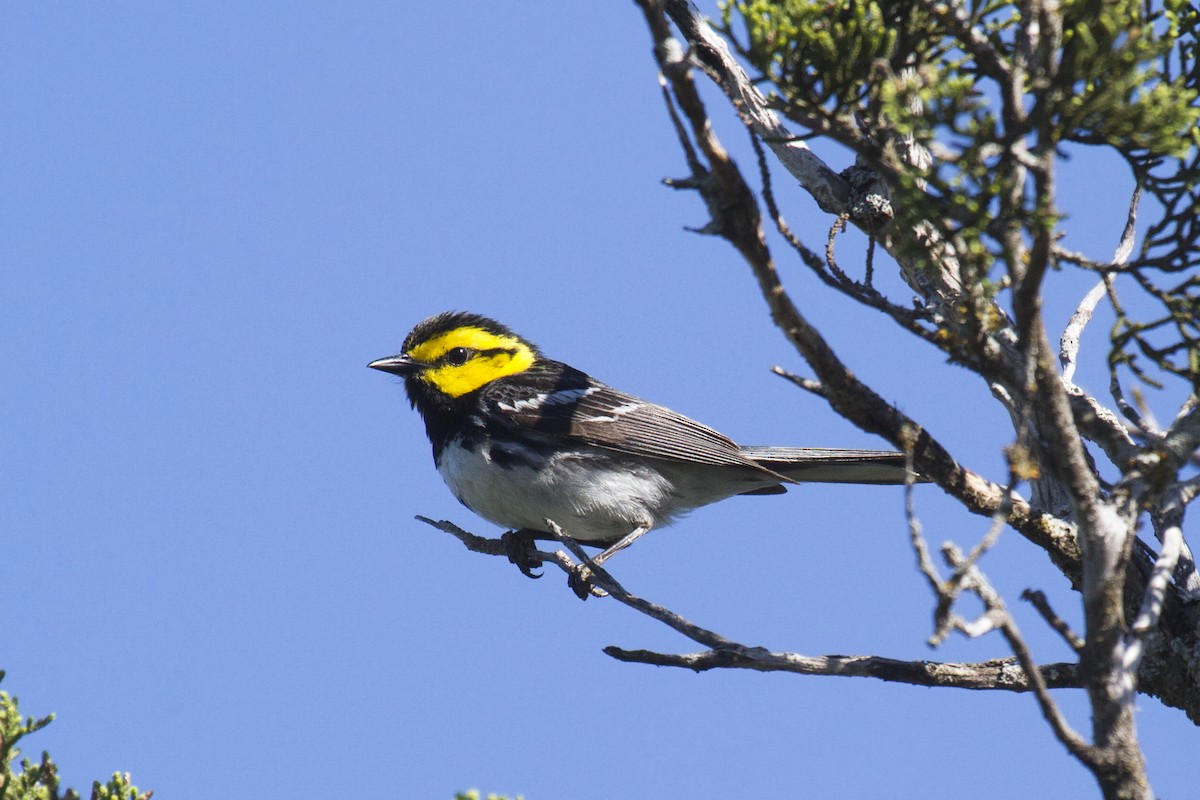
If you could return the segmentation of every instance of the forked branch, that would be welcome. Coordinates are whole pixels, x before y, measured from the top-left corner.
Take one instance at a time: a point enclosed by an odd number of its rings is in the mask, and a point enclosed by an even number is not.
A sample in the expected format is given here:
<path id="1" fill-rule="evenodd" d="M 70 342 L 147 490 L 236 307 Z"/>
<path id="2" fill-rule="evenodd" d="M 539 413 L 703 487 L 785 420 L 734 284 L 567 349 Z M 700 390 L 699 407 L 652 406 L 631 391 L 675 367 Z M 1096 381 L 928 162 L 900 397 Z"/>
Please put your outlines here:
<path id="1" fill-rule="evenodd" d="M 658 621 L 708 649 L 700 653 L 670 654 L 609 646 L 603 651 L 618 660 L 684 668 L 700 671 L 717 668 L 735 668 L 766 672 L 790 672 L 799 674 L 870 678 L 919 686 L 1026 692 L 1034 689 L 1025 670 L 1015 658 L 994 659 L 976 663 L 909 661 L 876 656 L 808 655 L 774 651 L 744 644 L 698 625 L 668 609 L 630 592 L 605 569 L 595 569 L 592 579 L 602 594 Z M 473 534 L 448 521 L 438 521 L 418 516 L 419 520 L 455 537 L 474 553 L 505 557 L 506 547 L 502 539 L 491 539 Z M 1079 688 L 1080 682 L 1076 666 L 1068 663 L 1050 663 L 1037 667 L 1048 688 Z M 562 550 L 537 551 L 537 555 L 560 568 L 569 576 L 577 571 L 581 564 Z M 572 549 L 579 547 L 560 530 L 562 543 Z"/>

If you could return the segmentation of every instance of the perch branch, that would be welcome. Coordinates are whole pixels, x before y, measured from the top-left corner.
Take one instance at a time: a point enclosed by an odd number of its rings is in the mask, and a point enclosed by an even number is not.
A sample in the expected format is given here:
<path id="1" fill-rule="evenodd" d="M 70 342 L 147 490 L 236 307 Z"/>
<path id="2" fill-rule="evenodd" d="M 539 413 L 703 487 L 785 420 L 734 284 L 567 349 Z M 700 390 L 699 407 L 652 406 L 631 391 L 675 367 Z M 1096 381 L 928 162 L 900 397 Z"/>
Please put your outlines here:
<path id="1" fill-rule="evenodd" d="M 695 624 L 671 610 L 629 592 L 605 569 L 596 567 L 591 578 L 611 598 L 666 625 L 691 640 L 710 649 L 703 653 L 674 655 L 609 646 L 603 650 L 609 655 L 623 661 L 683 667 L 699 671 L 717 668 L 731 668 L 851 677 L 858 676 L 914 685 L 1019 692 L 1031 691 L 1033 687 L 1015 659 L 996 659 L 975 663 L 909 661 L 873 656 L 807 656 L 745 645 Z M 474 553 L 506 557 L 505 543 L 500 539 L 491 539 L 467 532 L 453 522 L 417 516 L 418 520 L 453 536 Z M 1078 688 L 1080 681 L 1075 664 L 1052 663 L 1039 667 L 1051 688 Z M 540 552 L 536 554 L 557 565 L 569 575 L 580 566 L 563 552 Z M 561 542 L 573 549 L 578 546 L 560 527 L 553 525 Z M 575 553 L 583 562 L 587 557 L 580 550 Z"/>

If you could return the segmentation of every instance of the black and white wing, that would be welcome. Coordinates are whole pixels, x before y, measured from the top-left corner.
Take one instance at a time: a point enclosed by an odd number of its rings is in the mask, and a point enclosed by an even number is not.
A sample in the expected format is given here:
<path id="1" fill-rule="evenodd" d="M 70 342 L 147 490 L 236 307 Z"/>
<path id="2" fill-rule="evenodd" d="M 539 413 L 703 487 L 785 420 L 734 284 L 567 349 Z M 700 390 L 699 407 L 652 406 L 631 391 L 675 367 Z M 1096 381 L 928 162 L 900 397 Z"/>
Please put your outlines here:
<path id="1" fill-rule="evenodd" d="M 740 466 L 771 472 L 743 454 L 738 446 L 726 436 L 669 408 L 640 399 L 593 380 L 584 373 L 567 366 L 550 362 L 536 377 L 531 388 L 531 373 L 524 373 L 520 382 L 496 382 L 489 388 L 485 400 L 489 405 L 490 417 L 505 424 L 633 455 L 713 465 Z"/>
<path id="2" fill-rule="evenodd" d="M 709 465 L 750 467 L 784 482 L 814 482 L 880 484 L 903 484 L 908 476 L 904 454 L 892 451 L 785 447 L 742 447 L 717 431 L 668 408 L 638 398 L 591 379 L 588 375 L 558 362 L 543 362 L 536 370 L 524 373 L 519 380 L 496 381 L 489 387 L 484 401 L 489 405 L 489 418 L 516 431 L 533 431 L 632 455 Z"/>

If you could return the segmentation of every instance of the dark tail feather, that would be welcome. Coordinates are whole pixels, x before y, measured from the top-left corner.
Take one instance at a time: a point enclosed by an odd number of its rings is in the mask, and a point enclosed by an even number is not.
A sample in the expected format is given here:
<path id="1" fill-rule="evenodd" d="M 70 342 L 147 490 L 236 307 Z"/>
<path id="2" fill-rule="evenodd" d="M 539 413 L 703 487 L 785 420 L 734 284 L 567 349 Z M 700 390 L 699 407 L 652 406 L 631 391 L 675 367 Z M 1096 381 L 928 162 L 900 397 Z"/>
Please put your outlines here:
<path id="1" fill-rule="evenodd" d="M 802 483 L 807 482 L 869 484 L 903 484 L 908 479 L 904 453 L 889 451 L 787 447 L 749 446 L 739 448 L 743 455 L 770 470 Z M 917 476 L 916 481 L 925 482 L 924 478 Z"/>

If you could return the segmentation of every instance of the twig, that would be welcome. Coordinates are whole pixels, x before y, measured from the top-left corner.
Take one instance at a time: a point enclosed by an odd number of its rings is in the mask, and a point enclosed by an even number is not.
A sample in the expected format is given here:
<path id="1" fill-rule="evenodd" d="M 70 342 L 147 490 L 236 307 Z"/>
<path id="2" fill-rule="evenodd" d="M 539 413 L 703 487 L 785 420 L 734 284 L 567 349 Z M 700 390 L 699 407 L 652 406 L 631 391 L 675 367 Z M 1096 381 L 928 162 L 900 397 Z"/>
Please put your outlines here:
<path id="1" fill-rule="evenodd" d="M 716 34 L 695 5 L 688 0 L 668 0 L 661 4 L 696 53 L 699 64 L 728 97 L 739 115 L 771 149 L 782 164 L 812 196 L 825 212 L 837 214 L 847 209 L 850 198 L 849 183 L 817 157 L 800 138 L 793 135 L 751 81 L 740 64 L 732 55 L 726 42 Z M 655 23 L 650 5 L 659 6 L 640 0 L 652 29 Z"/>
<path id="2" fill-rule="evenodd" d="M 948 562 L 966 573 L 966 581 L 984 604 L 988 618 L 1000 630 L 1028 677 L 1030 685 L 1043 715 L 1059 740 L 1077 759 L 1090 766 L 1095 766 L 1099 759 L 1099 752 L 1070 726 L 1049 693 L 1049 687 L 1011 615 L 998 592 L 990 584 L 975 564 L 971 563 L 951 544 L 942 549 Z"/>
<path id="3" fill-rule="evenodd" d="M 1132 194 L 1127 214 L 1127 219 L 1118 244 L 1114 252 L 1113 261 L 1114 265 L 1122 265 L 1126 264 L 1135 244 L 1137 212 L 1142 194 L 1142 186 L 1136 184 Z"/>
<path id="4" fill-rule="evenodd" d="M 942 546 L 943 556 L 956 567 L 949 579 L 943 581 L 933 560 L 915 509 L 915 498 L 912 479 L 905 483 L 905 513 L 910 535 L 910 542 L 916 556 L 918 569 L 926 579 L 936 599 L 935 629 L 929 640 L 931 646 L 939 646 L 953 630 L 960 630 L 973 639 L 993 629 L 1003 621 L 988 609 L 974 622 L 967 621 L 952 610 L 963 589 L 973 589 L 976 580 L 974 571 L 978 561 L 995 543 L 1008 521 L 1016 476 L 1010 475 L 1010 481 L 1006 491 L 1010 500 L 998 508 L 987 531 L 968 556 L 962 557 L 954 544 L 947 543 Z"/>
<path id="5" fill-rule="evenodd" d="M 1185 546 L 1182 530 L 1182 522 L 1185 507 L 1181 493 L 1177 492 L 1164 505 L 1160 529 L 1161 549 L 1146 586 L 1138 614 L 1124 638 L 1121 662 L 1121 686 L 1124 691 L 1123 703 L 1132 704 L 1137 690 L 1137 673 L 1145 651 L 1147 636 L 1156 629 L 1164 606 L 1167 589 Z"/>
<path id="6" fill-rule="evenodd" d="M 716 650 L 687 654 L 667 654 L 645 650 L 631 650 L 610 646 L 603 649 L 606 654 L 623 661 L 684 668 L 699 672 L 719 668 L 735 668 L 766 672 L 779 672 L 844 677 L 868 677 L 884 681 L 920 686 L 1023 692 L 1032 691 L 1028 678 L 1015 658 L 1001 659 L 972 663 L 908 661 L 872 656 L 807 656 L 791 653 L 776 653 L 753 647 L 749 653 L 727 650 Z M 1039 667 L 1048 688 L 1076 688 L 1079 684 L 1077 666 L 1069 663 L 1050 663 Z"/>
<path id="7" fill-rule="evenodd" d="M 1142 186 L 1136 185 L 1132 194 L 1127 214 L 1126 222 L 1111 262 L 1107 263 L 1097 262 L 1079 253 L 1055 246 L 1054 255 L 1056 259 L 1087 269 L 1099 272 L 1107 279 L 1111 279 L 1111 275 L 1125 270 L 1136 241 L 1136 219 L 1142 193 Z M 1133 270 L 1141 269 L 1145 262 L 1135 262 Z"/>
<path id="8" fill-rule="evenodd" d="M 1175 586 L 1181 600 L 1186 603 L 1195 603 L 1200 600 L 1200 572 L 1197 572 L 1195 557 L 1186 539 L 1182 533 L 1182 525 L 1179 525 L 1181 541 L 1180 552 L 1174 573 Z M 1183 509 L 1192 502 L 1200 491 L 1200 475 L 1195 475 L 1190 478 L 1177 483 L 1174 488 L 1179 506 Z M 1157 515 L 1154 519 L 1155 533 L 1160 542 L 1165 542 L 1165 515 Z"/>
<path id="9" fill-rule="evenodd" d="M 859 283 L 849 278 L 838 266 L 834 257 L 834 237 L 844 230 L 846 221 L 852 218 L 849 212 L 842 212 L 828 236 L 825 260 L 803 243 L 787 223 L 779 209 L 772 185 L 771 172 L 759 137 L 750 129 L 751 146 L 756 155 L 761 183 L 761 194 L 769 216 L 779 233 L 807 267 L 825 284 L 857 302 L 885 313 L 905 329 L 936 346 L 936 329 L 928 326 L 934 315 L 928 308 L 907 308 L 893 303 L 872 286 L 876 236 L 870 233 L 865 282 Z"/>
<path id="10" fill-rule="evenodd" d="M 1075 384 L 1067 384 L 1066 386 L 1074 417 L 1082 435 L 1100 447 L 1111 462 L 1117 465 L 1127 464 L 1140 452 L 1128 428 L 1121 421 L 1117 414 Z"/>
<path id="11" fill-rule="evenodd" d="M 846 285 L 854 283 L 838 265 L 835 254 L 835 244 L 837 236 L 845 231 L 850 216 L 850 212 L 845 212 L 836 218 L 829 231 L 825 251 L 825 262 L 830 271 L 841 284 Z"/>
<path id="12" fill-rule="evenodd" d="M 797 386 L 819 397 L 827 398 L 827 393 L 824 387 L 819 381 L 794 374 L 785 370 L 779 366 L 774 366 L 770 369 L 773 373 L 787 380 Z"/>
<path id="13" fill-rule="evenodd" d="M 1162 534 L 1161 551 L 1156 561 L 1145 591 L 1139 613 L 1131 628 L 1131 634 L 1139 638 L 1143 637 L 1156 627 L 1162 611 L 1167 589 L 1183 548 L 1183 537 L 1181 525 L 1177 519 L 1164 527 Z M 1136 673 L 1136 661 L 1131 668 Z M 1177 515 L 1181 516 L 1181 508 Z"/>
<path id="14" fill-rule="evenodd" d="M 864 284 L 867 289 L 874 291 L 874 268 L 875 256 L 878 238 L 875 234 L 868 234 L 868 247 L 866 255 L 865 263 Z"/>
<path id="15" fill-rule="evenodd" d="M 1084 297 L 1070 319 L 1060 339 L 1059 358 L 1062 369 L 1062 377 L 1065 382 L 1072 383 L 1076 367 L 1076 361 L 1080 344 L 1080 338 L 1083 330 L 1091 319 L 1100 299 L 1105 295 L 1107 278 L 1102 278 Z"/>
<path id="16" fill-rule="evenodd" d="M 470 533 L 448 520 L 434 520 L 417 514 L 416 519 L 455 537 L 470 551 L 488 555 L 508 557 L 508 552 L 504 539 L 491 539 Z M 544 562 L 554 563 L 570 576 L 578 566 L 562 551 L 549 552 L 534 550 L 532 554 Z"/>
<path id="17" fill-rule="evenodd" d="M 935 631 L 930 640 L 931 645 L 941 644 L 953 629 L 973 638 L 997 629 L 1002 633 L 1027 677 L 1029 687 L 1034 693 L 1043 715 L 1060 741 L 1078 758 L 1087 763 L 1094 763 L 1096 756 L 1093 747 L 1070 727 L 1049 694 L 1046 678 L 1032 656 L 1015 622 L 998 592 L 991 585 L 978 567 L 977 561 L 995 542 L 1007 516 L 999 508 L 986 534 L 969 555 L 964 555 L 956 545 L 948 542 L 942 546 L 943 557 L 954 570 L 950 579 L 942 581 L 930 555 L 915 508 L 911 480 L 906 487 L 906 512 L 913 549 L 917 556 L 919 569 L 929 583 L 936 597 Z M 974 592 L 984 604 L 984 612 L 973 620 L 965 619 L 953 611 L 958 595 L 965 590 Z M 1008 496 L 1012 496 L 1014 476 L 1010 476 Z"/>
<path id="18" fill-rule="evenodd" d="M 468 550 L 488 555 L 502 556 L 507 554 L 504 543 L 502 539 L 491 539 L 470 533 L 448 520 L 437 521 L 417 514 L 416 519 L 437 529 L 455 536 Z M 550 559 L 553 554 L 537 551 L 536 555 Z"/>
<path id="19" fill-rule="evenodd" d="M 932 558 L 923 533 L 923 527 L 916 513 L 915 504 L 914 480 L 910 479 L 905 482 L 905 514 L 910 536 L 910 542 L 917 559 L 918 570 L 926 579 L 934 596 L 941 598 L 943 593 L 941 577 Z M 939 622 L 929 644 L 934 644 L 944 638 L 944 633 Z M 939 608 L 935 615 L 935 621 L 942 616 L 939 602 Z M 907 472 L 911 477 L 914 473 L 911 464 Z"/>
<path id="20" fill-rule="evenodd" d="M 1065 621 L 1054 612 L 1043 591 L 1026 589 L 1020 594 L 1021 599 L 1029 601 L 1051 628 L 1060 635 L 1071 649 L 1078 653 L 1082 651 L 1085 641 L 1075 633 Z"/>
<path id="21" fill-rule="evenodd" d="M 1024 692 L 1034 689 L 1015 659 L 998 659 L 975 663 L 909 661 L 873 656 L 807 656 L 794 653 L 780 653 L 742 644 L 695 624 L 667 608 L 630 593 L 606 569 L 594 568 L 591 578 L 610 598 L 663 623 L 684 636 L 708 648 L 705 653 L 674 655 L 609 646 L 603 650 L 606 654 L 623 661 L 683 667 L 699 671 L 721 667 L 849 677 L 860 676 L 921 686 Z M 418 516 L 417 519 L 454 536 L 470 550 L 487 555 L 506 556 L 504 542 L 469 533 L 452 522 Z M 1041 667 L 1048 685 L 1054 688 L 1076 688 L 1081 685 L 1076 665 L 1065 663 L 1051 663 Z M 580 568 L 565 552 L 543 553 L 536 554 L 556 564 L 569 575 Z M 585 563 L 591 561 L 562 528 L 551 523 L 552 532 Z"/>
<path id="22" fill-rule="evenodd" d="M 961 2 L 942 3 L 935 0 L 919 0 L 927 13 L 945 17 L 954 23 L 956 36 L 971 54 L 983 73 L 988 75 L 1006 88 L 1012 81 L 1013 66 L 1007 56 L 996 49 L 984 33 L 971 24 L 970 14 Z"/>
<path id="23" fill-rule="evenodd" d="M 1166 465 L 1173 470 L 1177 470 L 1190 460 L 1200 446 L 1200 404 L 1193 404 L 1178 415 L 1167 432 L 1162 438 L 1160 446 L 1167 456 Z"/>

